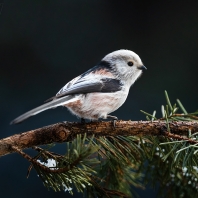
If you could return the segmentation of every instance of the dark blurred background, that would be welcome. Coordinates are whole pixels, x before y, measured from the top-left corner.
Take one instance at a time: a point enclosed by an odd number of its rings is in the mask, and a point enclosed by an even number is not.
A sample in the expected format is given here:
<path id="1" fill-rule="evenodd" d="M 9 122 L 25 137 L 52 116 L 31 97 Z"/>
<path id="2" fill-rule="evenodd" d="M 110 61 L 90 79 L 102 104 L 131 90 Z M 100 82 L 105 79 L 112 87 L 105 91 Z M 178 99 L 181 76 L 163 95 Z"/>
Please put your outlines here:
<path id="1" fill-rule="evenodd" d="M 74 0 L 36 0 L 32 1 L 12 0 L 0 0 L 1 5 L 0 10 L 0 91 L 0 138 L 26 131 L 65 120 L 72 121 L 79 120 L 70 114 L 65 107 L 47 111 L 29 119 L 21 124 L 14 126 L 9 125 L 10 121 L 21 114 L 43 103 L 43 101 L 56 94 L 62 86 L 74 77 L 80 74 L 96 64 L 106 54 L 119 49 L 127 49 L 135 51 L 141 58 L 148 69 L 131 89 L 127 100 L 123 106 L 113 114 L 124 120 L 144 120 L 145 116 L 139 112 L 140 108 L 150 113 L 157 109 L 157 116 L 161 115 L 160 111 L 161 105 L 165 103 L 164 92 L 165 88 L 173 102 L 179 98 L 189 112 L 195 111 L 198 107 L 197 79 L 198 65 L 198 1 L 145 1 L 146 3 L 136 0 L 117 1 L 113 0 L 106 1 L 86 0 L 88 1 Z M 48 191 L 37 176 L 35 171 L 31 172 L 29 179 L 26 179 L 26 174 L 29 163 L 16 154 L 12 154 L 0 158 L 0 196 L 8 198 L 15 197 L 22 197 L 36 198 L 45 197 L 51 198 L 58 197 L 70 197 L 68 193 Z M 148 188 L 146 191 L 138 191 L 140 197 L 154 197 L 156 193 Z M 62 152 L 65 147 L 57 146 L 57 152 Z M 72 197 L 83 197 L 79 193 Z"/>

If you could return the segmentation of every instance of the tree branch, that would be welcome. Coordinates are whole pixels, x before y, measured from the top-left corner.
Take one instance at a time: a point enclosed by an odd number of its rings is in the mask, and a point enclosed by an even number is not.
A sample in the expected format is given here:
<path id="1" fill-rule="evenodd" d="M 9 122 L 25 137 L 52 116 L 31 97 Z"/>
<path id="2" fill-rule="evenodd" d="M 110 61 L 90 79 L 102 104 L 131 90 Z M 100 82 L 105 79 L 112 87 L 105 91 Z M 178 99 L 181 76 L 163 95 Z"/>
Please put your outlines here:
<path id="1" fill-rule="evenodd" d="M 168 136 L 166 132 L 167 130 L 167 126 L 166 122 L 160 121 L 152 121 L 154 122 L 146 121 L 116 121 L 116 127 L 113 126 L 112 122 L 91 122 L 86 124 L 65 122 L 66 123 L 59 123 L 52 125 L 33 130 L 19 134 L 14 135 L 0 140 L 0 156 L 2 156 L 16 151 L 16 147 L 21 150 L 27 148 L 33 147 L 33 146 L 49 144 L 55 142 L 67 142 L 72 140 L 76 138 L 77 134 L 85 134 L 85 133 L 89 136 L 93 135 L 98 136 L 114 136 L 121 135 L 130 136 L 128 135 L 134 136 L 153 135 L 155 136 L 162 135 L 177 139 L 181 136 L 188 137 L 188 132 L 190 129 L 192 134 L 198 131 L 198 122 L 170 122 L 169 125 L 171 133 L 176 135 Z M 189 143 L 196 143 L 196 141 L 190 141 L 193 139 L 189 139 Z"/>

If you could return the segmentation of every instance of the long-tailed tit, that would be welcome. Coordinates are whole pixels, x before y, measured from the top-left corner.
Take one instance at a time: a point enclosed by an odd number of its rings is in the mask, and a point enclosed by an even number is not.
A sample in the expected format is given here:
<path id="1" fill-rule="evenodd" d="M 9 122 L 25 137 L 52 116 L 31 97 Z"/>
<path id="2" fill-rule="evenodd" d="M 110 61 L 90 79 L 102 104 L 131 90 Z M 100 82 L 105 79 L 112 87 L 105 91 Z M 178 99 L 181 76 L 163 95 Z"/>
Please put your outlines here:
<path id="1" fill-rule="evenodd" d="M 126 50 L 117 50 L 107 55 L 94 67 L 90 69 L 86 72 L 75 78 L 66 84 L 55 96 L 51 98 L 44 104 L 36 108 L 25 113 L 13 120 L 10 124 L 15 124 L 21 122 L 26 119 L 43 111 L 60 106 L 64 106 L 68 108 L 70 112 L 83 120 L 85 119 L 96 120 L 100 118 L 104 119 L 109 118 L 118 119 L 114 116 L 109 115 L 109 113 L 113 112 L 119 108 L 125 101 L 128 95 L 130 87 L 137 79 L 142 73 L 142 70 L 147 68 L 143 64 L 140 58 L 137 54 L 132 51 Z"/>

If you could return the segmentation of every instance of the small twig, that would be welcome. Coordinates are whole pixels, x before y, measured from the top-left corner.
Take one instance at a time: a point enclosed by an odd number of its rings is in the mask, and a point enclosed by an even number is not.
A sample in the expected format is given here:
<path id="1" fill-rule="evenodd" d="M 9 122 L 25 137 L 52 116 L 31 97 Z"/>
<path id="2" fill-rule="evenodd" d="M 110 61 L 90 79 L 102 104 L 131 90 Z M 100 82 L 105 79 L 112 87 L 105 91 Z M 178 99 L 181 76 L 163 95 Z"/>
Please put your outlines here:
<path id="1" fill-rule="evenodd" d="M 49 155 L 47 156 L 55 159 L 64 157 L 62 155 L 52 152 L 50 152 L 41 148 L 37 146 L 34 146 L 31 148 L 41 153 L 42 154 Z"/>
<path id="2" fill-rule="evenodd" d="M 51 169 L 43 165 L 37 161 L 33 158 L 32 158 L 28 155 L 19 149 L 15 146 L 12 146 L 12 149 L 19 154 L 24 158 L 26 159 L 35 166 L 35 165 L 40 167 L 43 171 L 53 173 L 61 173 L 66 172 L 70 170 L 78 164 L 81 160 L 81 156 L 78 157 L 75 161 L 70 164 L 69 165 L 69 169 L 68 167 L 60 168 L 52 167 L 56 169 Z"/>
<path id="3" fill-rule="evenodd" d="M 29 161 L 29 162 L 33 164 L 33 166 L 36 165 L 38 166 L 42 169 L 47 172 L 49 172 L 54 171 L 49 168 L 43 165 L 38 162 L 33 158 L 32 158 L 28 155 L 16 147 L 17 146 L 12 146 L 12 149 L 19 154 L 24 158 Z"/>
<path id="4" fill-rule="evenodd" d="M 185 115 L 187 114 L 174 114 L 167 117 L 169 119 L 173 118 L 172 119 L 176 117 L 190 118 L 196 120 L 198 120 L 198 117 L 196 116 L 194 116 L 189 114 Z M 164 117 L 161 118 L 157 120 L 165 120 L 167 118 Z"/>
<path id="5" fill-rule="evenodd" d="M 189 114 L 185 115 L 187 114 L 174 114 L 170 117 L 188 117 L 193 119 L 198 120 L 198 117 L 196 116 L 194 116 Z"/>
<path id="6" fill-rule="evenodd" d="M 48 157 L 55 159 L 57 159 L 57 157 L 60 158 L 64 157 L 63 156 L 59 154 L 55 154 L 57 153 L 47 151 L 39 147 L 35 146 L 34 146 L 31 148 L 39 152 L 39 154 L 33 158 L 32 159 L 36 160 L 42 155 L 48 155 Z M 30 164 L 30 165 L 27 172 L 27 179 L 29 176 L 30 172 L 33 167 L 33 164 Z"/>
<path id="7" fill-rule="evenodd" d="M 182 136 L 181 136 L 174 134 L 173 134 L 169 132 L 164 132 L 164 135 L 167 137 L 180 140 L 184 140 L 189 143 L 192 144 L 198 144 L 198 141 L 194 140 L 193 139 Z"/>

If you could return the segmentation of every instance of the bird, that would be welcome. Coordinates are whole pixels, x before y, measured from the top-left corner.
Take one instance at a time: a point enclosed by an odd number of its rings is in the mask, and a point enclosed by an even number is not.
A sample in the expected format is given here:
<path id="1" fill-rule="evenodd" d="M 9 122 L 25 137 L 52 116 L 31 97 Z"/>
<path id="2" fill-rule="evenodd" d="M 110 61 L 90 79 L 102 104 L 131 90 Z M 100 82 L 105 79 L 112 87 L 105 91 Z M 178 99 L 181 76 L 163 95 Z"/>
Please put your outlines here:
<path id="1" fill-rule="evenodd" d="M 92 121 L 100 119 L 105 119 L 109 118 L 115 120 L 119 119 L 117 117 L 110 114 L 119 108 L 126 101 L 130 88 L 134 83 L 142 74 L 143 70 L 147 69 L 142 62 L 140 58 L 135 52 L 128 50 L 124 49 L 120 49 L 108 54 L 102 58 L 100 62 L 95 66 L 84 73 L 76 77 L 70 81 L 64 86 L 60 90 L 55 96 L 50 98 L 44 104 L 29 111 L 21 115 L 9 123 L 12 124 L 16 124 L 21 122 L 30 117 L 49 109 L 55 108 L 59 106 L 65 106 L 71 113 L 75 115 L 79 118 L 81 118 L 81 122 L 83 122 L 87 119 Z"/>

